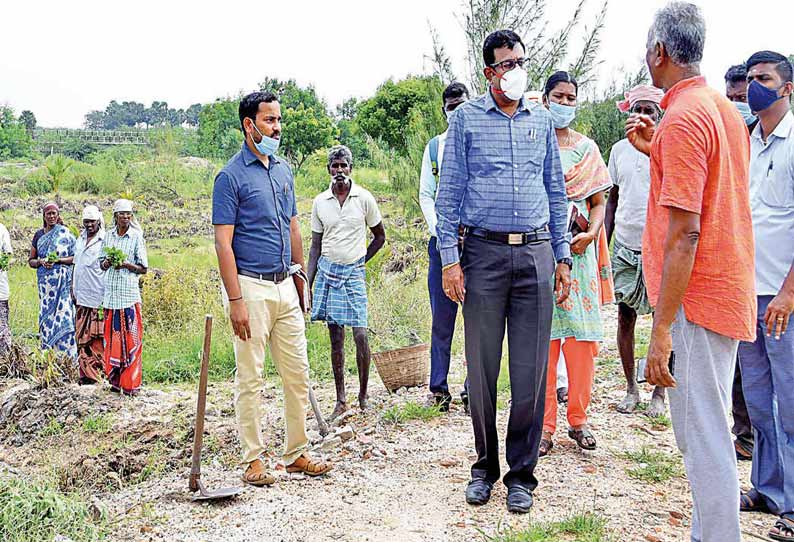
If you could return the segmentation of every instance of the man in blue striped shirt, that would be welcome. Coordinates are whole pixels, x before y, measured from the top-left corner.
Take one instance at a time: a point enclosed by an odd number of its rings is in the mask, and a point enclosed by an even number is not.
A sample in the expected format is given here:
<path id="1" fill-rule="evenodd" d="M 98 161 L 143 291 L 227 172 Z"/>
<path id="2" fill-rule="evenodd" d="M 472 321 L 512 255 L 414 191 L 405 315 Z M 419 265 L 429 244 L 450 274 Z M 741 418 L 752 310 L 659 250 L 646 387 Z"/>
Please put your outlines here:
<path id="1" fill-rule="evenodd" d="M 489 501 L 492 485 L 500 476 L 496 410 L 496 386 L 500 368 L 504 335 L 507 326 L 512 404 L 508 428 L 506 457 L 510 469 L 503 479 L 508 488 L 507 507 L 511 512 L 528 513 L 537 481 L 534 475 L 541 435 L 553 303 L 566 300 L 570 283 L 570 237 L 567 233 L 567 201 L 558 146 L 550 115 L 543 107 L 528 105 L 523 96 L 527 82 L 525 48 L 519 36 L 510 30 L 501 30 L 488 35 L 483 46 L 484 76 L 489 82 L 489 92 L 464 104 L 451 115 L 436 206 L 444 291 L 452 301 L 463 303 L 466 350 L 470 383 L 470 406 L 478 459 L 471 468 L 472 479 L 466 490 L 467 503 L 481 505 Z M 459 228 L 463 230 L 464 244 L 459 256 Z"/>

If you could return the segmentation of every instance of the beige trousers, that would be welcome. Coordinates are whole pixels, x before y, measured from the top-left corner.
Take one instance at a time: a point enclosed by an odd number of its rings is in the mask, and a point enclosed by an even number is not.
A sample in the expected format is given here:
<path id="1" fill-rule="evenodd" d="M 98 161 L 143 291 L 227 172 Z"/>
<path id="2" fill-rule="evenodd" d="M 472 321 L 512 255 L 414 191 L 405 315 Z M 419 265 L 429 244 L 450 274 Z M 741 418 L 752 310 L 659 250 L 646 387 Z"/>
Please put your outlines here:
<path id="1" fill-rule="evenodd" d="M 248 308 L 252 338 L 244 341 L 234 336 L 234 347 L 236 362 L 235 391 L 235 408 L 242 451 L 242 464 L 250 463 L 266 450 L 261 430 L 262 411 L 261 402 L 266 345 L 270 346 L 275 368 L 282 380 L 284 399 L 284 412 L 286 431 L 283 459 L 288 466 L 309 448 L 306 430 L 306 411 L 309 403 L 308 394 L 309 379 L 304 317 L 300 308 L 296 289 L 292 280 L 288 279 L 278 284 L 238 275 L 242 296 Z M 228 317 L 228 298 L 224 290 L 223 295 Z"/>

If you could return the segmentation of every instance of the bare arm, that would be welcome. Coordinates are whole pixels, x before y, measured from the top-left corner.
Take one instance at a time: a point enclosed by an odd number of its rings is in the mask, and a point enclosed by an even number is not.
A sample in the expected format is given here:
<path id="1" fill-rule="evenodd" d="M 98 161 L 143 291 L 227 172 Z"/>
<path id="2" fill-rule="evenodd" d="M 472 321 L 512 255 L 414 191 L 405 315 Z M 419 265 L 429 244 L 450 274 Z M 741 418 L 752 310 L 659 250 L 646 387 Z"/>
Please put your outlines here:
<path id="1" fill-rule="evenodd" d="M 215 248 L 219 264 L 220 274 L 230 303 L 230 318 L 235 334 L 243 340 L 247 340 L 251 335 L 247 307 L 243 299 L 237 273 L 236 261 L 232 246 L 232 241 L 234 230 L 234 225 L 215 225 Z"/>
<path id="2" fill-rule="evenodd" d="M 36 269 L 42 265 L 38 257 L 37 250 L 35 247 L 31 247 L 30 255 L 29 256 L 28 263 L 31 268 Z"/>
<path id="3" fill-rule="evenodd" d="M 365 260 L 367 262 L 384 246 L 386 238 L 385 234 L 385 230 L 382 222 L 381 222 L 370 229 L 374 236 L 367 249 Z"/>
<path id="4" fill-rule="evenodd" d="M 312 287 L 314 280 L 316 276 L 318 261 L 322 251 L 322 243 L 323 233 L 312 232 L 312 239 L 309 256 L 308 270 L 307 275 L 308 273 L 309 286 Z"/>
<path id="5" fill-rule="evenodd" d="M 293 263 L 299 264 L 304 272 L 306 271 L 305 264 L 302 241 L 299 224 L 297 216 L 292 216 L 290 224 L 291 259 Z"/>
<path id="6" fill-rule="evenodd" d="M 611 242 L 615 224 L 615 219 L 619 198 L 619 187 L 614 184 L 609 193 L 606 204 L 606 208 L 604 224 L 606 232 L 607 242 Z"/>
<path id="7" fill-rule="evenodd" d="M 655 308 L 651 338 L 651 343 L 649 347 L 647 376 L 649 383 L 666 387 L 675 387 L 675 381 L 668 371 L 668 362 L 672 348 L 670 329 L 681 304 L 691 276 L 700 237 L 700 215 L 669 206 L 669 226 L 664 248 L 664 257 L 659 298 Z"/>

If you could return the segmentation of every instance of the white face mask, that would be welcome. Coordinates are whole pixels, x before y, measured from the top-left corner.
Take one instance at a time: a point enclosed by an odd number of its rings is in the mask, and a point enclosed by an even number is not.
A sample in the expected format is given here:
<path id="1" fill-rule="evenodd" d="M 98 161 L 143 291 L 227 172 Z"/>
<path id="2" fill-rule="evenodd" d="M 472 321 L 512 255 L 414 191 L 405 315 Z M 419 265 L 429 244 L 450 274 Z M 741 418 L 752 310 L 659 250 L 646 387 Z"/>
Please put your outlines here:
<path id="1" fill-rule="evenodd" d="M 528 73 L 524 68 L 517 66 L 514 69 L 507 72 L 500 77 L 500 87 L 505 96 L 512 101 L 517 101 L 523 96 L 527 86 L 528 78 Z"/>

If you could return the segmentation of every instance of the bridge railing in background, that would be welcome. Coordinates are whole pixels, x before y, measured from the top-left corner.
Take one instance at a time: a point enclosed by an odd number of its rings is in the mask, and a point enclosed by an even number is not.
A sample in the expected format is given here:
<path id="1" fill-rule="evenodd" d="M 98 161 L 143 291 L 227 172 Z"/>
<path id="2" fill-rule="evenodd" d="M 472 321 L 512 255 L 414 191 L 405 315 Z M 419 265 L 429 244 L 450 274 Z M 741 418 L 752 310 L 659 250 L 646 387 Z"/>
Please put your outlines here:
<path id="1" fill-rule="evenodd" d="M 147 130 L 95 130 L 52 128 L 36 128 L 33 132 L 33 138 L 37 144 L 48 145 L 55 145 L 64 144 L 76 140 L 99 145 L 151 145 L 150 135 Z"/>

